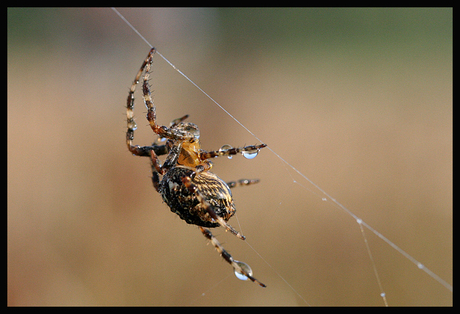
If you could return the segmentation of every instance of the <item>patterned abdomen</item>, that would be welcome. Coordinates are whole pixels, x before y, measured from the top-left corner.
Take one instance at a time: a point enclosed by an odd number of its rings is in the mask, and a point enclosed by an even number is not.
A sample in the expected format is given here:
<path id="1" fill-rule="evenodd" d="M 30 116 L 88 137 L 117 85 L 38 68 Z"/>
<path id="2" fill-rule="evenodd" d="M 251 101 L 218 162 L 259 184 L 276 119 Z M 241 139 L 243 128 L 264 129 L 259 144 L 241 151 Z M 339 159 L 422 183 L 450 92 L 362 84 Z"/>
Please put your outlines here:
<path id="1" fill-rule="evenodd" d="M 213 173 L 206 171 L 197 174 L 192 178 L 194 171 L 186 167 L 177 166 L 172 168 L 164 175 L 159 188 L 163 199 L 170 208 L 172 212 L 176 213 L 179 217 L 187 222 L 187 223 L 205 227 L 217 227 L 220 225 L 213 220 L 195 194 L 199 192 L 202 198 L 211 205 L 216 214 L 221 217 L 226 221 L 232 217 L 235 212 L 235 208 L 230 189 L 226 183 Z M 190 177 L 197 190 L 193 194 L 183 183 L 183 177 Z"/>

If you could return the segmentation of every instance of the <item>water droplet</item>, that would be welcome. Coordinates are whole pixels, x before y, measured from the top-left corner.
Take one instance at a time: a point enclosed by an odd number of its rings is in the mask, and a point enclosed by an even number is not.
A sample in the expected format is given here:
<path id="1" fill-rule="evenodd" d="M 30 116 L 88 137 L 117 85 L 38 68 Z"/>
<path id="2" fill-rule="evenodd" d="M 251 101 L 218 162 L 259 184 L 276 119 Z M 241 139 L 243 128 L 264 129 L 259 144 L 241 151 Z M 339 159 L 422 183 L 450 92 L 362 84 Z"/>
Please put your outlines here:
<path id="1" fill-rule="evenodd" d="M 243 151 L 242 154 L 246 159 L 251 159 L 255 158 L 258 154 L 259 153 L 259 149 L 253 149 L 255 150 Z"/>
<path id="2" fill-rule="evenodd" d="M 221 152 L 225 152 L 232 148 L 234 148 L 230 145 L 226 144 L 222 146 L 219 150 Z M 228 156 L 228 159 L 232 159 L 233 156 Z"/>
<path id="3" fill-rule="evenodd" d="M 197 129 L 190 128 L 186 130 L 188 131 L 188 132 L 192 134 L 194 138 L 199 139 L 200 137 L 200 131 Z"/>
<path id="4" fill-rule="evenodd" d="M 327 201 L 327 198 L 322 198 L 322 201 Z"/>
<path id="5" fill-rule="evenodd" d="M 243 280 L 243 281 L 248 280 L 248 279 L 249 278 L 244 275 L 240 273 L 238 273 L 235 269 L 235 275 L 238 279 Z"/>
<path id="6" fill-rule="evenodd" d="M 253 273 L 251 267 L 247 264 L 246 263 L 235 260 L 234 259 L 234 263 L 236 263 L 238 267 L 234 267 L 235 276 L 239 279 L 242 280 L 248 280 L 248 277 L 244 275 L 241 271 L 242 270 L 248 274 L 250 276 L 252 276 Z M 239 266 L 239 270 L 238 268 Z"/>
<path id="7" fill-rule="evenodd" d="M 358 224 L 362 224 L 362 219 L 359 218 L 356 220 Z"/>
<path id="8" fill-rule="evenodd" d="M 423 269 L 424 267 L 424 265 L 422 263 L 418 263 L 417 265 L 419 269 Z"/>
<path id="9" fill-rule="evenodd" d="M 137 126 L 135 122 L 133 121 L 135 120 L 132 120 L 127 123 L 127 128 L 132 130 L 136 130 L 137 128 Z"/>
<path id="10" fill-rule="evenodd" d="M 219 151 L 224 152 L 222 151 L 226 151 L 232 148 L 234 148 L 230 145 L 226 144 L 222 146 L 219 150 Z"/>

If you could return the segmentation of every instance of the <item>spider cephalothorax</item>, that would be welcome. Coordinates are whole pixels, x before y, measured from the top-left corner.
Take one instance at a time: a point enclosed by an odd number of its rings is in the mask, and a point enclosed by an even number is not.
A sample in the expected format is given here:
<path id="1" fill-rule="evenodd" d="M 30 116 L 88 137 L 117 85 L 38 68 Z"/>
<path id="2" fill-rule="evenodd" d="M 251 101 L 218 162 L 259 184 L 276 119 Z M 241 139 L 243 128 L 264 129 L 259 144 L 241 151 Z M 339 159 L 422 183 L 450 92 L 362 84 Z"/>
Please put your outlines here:
<path id="1" fill-rule="evenodd" d="M 254 145 L 234 148 L 226 144 L 216 151 L 206 151 L 201 148 L 199 140 L 200 134 L 198 127 L 194 123 L 182 122 L 189 116 L 187 115 L 172 121 L 168 127 L 158 125 L 156 121 L 156 111 L 150 91 L 149 80 L 149 73 L 155 49 L 152 48 L 137 74 L 129 92 L 127 103 L 127 126 L 126 141 L 129 151 L 135 155 L 149 157 L 152 163 L 152 183 L 170 209 L 189 224 L 197 225 L 206 238 L 210 241 L 225 260 L 233 266 L 239 279 L 249 279 L 263 287 L 266 286 L 252 276 L 252 271 L 249 265 L 235 260 L 221 245 L 208 229 L 202 227 L 211 228 L 221 226 L 243 240 L 245 237 L 226 222 L 235 214 L 235 208 L 230 188 L 239 185 L 248 185 L 258 182 L 258 180 L 242 180 L 226 183 L 216 175 L 210 171 L 212 164 L 209 159 L 221 156 L 229 156 L 240 154 L 252 159 L 265 144 Z M 134 133 L 136 126 L 133 113 L 135 89 L 141 77 L 144 72 L 142 87 L 144 102 L 147 108 L 147 119 L 153 131 L 158 135 L 158 139 L 150 146 L 143 146 L 133 145 Z M 168 155 L 162 165 L 159 160 L 159 155 Z"/>

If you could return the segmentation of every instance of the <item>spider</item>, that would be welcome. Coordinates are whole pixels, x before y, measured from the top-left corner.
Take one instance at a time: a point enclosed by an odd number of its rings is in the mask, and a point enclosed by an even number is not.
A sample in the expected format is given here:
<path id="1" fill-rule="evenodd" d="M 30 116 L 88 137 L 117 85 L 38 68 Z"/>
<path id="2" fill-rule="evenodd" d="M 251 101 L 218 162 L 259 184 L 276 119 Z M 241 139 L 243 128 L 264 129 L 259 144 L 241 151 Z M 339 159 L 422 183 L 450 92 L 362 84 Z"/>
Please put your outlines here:
<path id="1" fill-rule="evenodd" d="M 173 120 L 168 127 L 157 124 L 156 111 L 151 94 L 149 83 L 150 69 L 156 49 L 152 48 L 139 70 L 131 86 L 127 100 L 127 122 L 126 143 L 130 152 L 136 156 L 149 157 L 151 161 L 153 186 L 171 210 L 187 223 L 197 225 L 205 237 L 209 240 L 225 261 L 232 266 L 238 278 L 244 280 L 249 279 L 262 287 L 266 286 L 252 276 L 252 270 L 246 263 L 235 260 L 223 247 L 208 228 L 221 226 L 239 238 L 245 240 L 244 236 L 228 224 L 228 220 L 235 214 L 235 208 L 230 188 L 258 183 L 258 179 L 249 180 L 245 179 L 226 183 L 210 171 L 212 164 L 209 159 L 222 156 L 229 156 L 241 154 L 250 159 L 256 156 L 260 149 L 266 147 L 266 144 L 254 145 L 234 148 L 226 144 L 216 151 L 206 151 L 201 149 L 199 140 L 200 134 L 197 125 L 184 121 L 189 115 Z M 146 117 L 153 131 L 159 138 L 150 146 L 133 145 L 134 133 L 137 127 L 134 118 L 134 93 L 137 85 L 144 72 L 142 88 L 144 102 L 147 109 Z M 162 165 L 159 160 L 159 155 L 168 155 Z"/>

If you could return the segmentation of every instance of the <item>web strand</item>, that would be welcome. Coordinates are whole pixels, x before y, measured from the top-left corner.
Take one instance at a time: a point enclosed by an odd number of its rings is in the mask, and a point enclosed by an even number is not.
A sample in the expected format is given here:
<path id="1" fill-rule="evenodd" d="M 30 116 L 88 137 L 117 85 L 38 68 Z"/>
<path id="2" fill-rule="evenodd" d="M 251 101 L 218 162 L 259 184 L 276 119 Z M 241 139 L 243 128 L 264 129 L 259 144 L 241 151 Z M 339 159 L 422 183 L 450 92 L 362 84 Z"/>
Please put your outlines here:
<path id="1" fill-rule="evenodd" d="M 321 197 L 323 201 L 330 200 L 337 207 L 356 220 L 360 228 L 367 251 L 373 267 L 374 272 L 380 291 L 380 295 L 383 300 L 385 305 L 388 305 L 386 298 L 371 251 L 370 247 L 364 232 L 363 226 L 374 234 L 407 259 L 451 292 L 453 291 L 453 286 L 426 267 L 420 262 L 365 222 L 351 211 L 326 192 L 271 148 L 268 145 L 266 148 L 272 153 L 288 167 L 294 171 L 313 186 L 325 196 L 321 196 L 302 185 L 300 186 Z M 264 142 L 255 134 L 251 131 L 200 87 L 165 57 L 157 50 L 156 53 L 175 70 L 207 97 L 244 129 L 256 139 L 260 142 Z M 111 9 L 150 47 L 153 47 L 125 17 L 114 8 Z M 250 244 L 248 244 L 251 248 L 267 265 L 271 267 L 280 278 L 308 305 L 308 302 L 276 271 Z M 300 184 L 295 181 L 294 183 Z"/>

